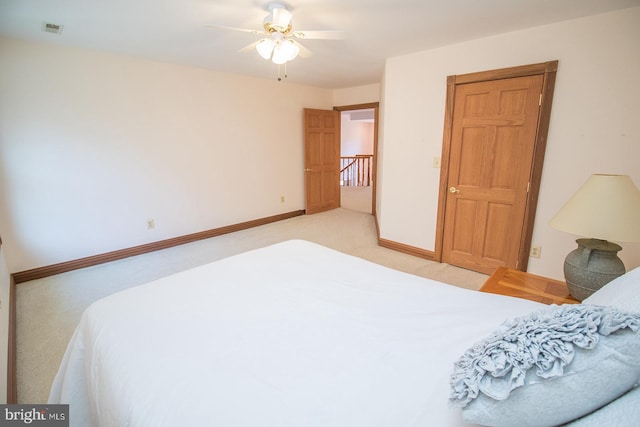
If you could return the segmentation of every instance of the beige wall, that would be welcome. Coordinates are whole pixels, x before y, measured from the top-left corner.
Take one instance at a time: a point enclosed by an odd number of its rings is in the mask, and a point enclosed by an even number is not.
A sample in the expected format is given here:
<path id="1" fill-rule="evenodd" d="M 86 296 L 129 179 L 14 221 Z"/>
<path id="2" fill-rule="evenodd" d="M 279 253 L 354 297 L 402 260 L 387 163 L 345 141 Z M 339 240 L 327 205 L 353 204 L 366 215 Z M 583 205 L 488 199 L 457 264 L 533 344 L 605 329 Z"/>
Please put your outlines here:
<path id="1" fill-rule="evenodd" d="M 249 78 L 89 51 L 0 38 L 0 78 L 2 136 L 0 144 L 0 226 L 10 272 L 14 272 L 304 208 L 302 111 L 304 107 L 332 109 L 334 91 L 262 79 Z M 146 219 L 155 219 L 155 230 L 146 229 Z"/>
<path id="2" fill-rule="evenodd" d="M 441 154 L 447 76 L 559 59 L 559 65 L 533 244 L 542 246 L 542 259 L 530 259 L 529 272 L 562 279 L 562 264 L 567 253 L 574 249 L 576 237 L 550 228 L 546 223 L 572 194 L 593 172 L 629 174 L 640 187 L 640 102 L 640 86 L 635 83 L 640 72 L 640 7 L 616 12 L 539 27 L 389 59 L 386 64 L 383 92 L 384 108 L 380 142 L 379 217 L 381 237 L 429 250 L 434 250 L 439 174 L 440 170 L 431 167 L 433 158 Z M 628 269 L 640 265 L 640 245 L 625 243 L 620 254 Z"/>

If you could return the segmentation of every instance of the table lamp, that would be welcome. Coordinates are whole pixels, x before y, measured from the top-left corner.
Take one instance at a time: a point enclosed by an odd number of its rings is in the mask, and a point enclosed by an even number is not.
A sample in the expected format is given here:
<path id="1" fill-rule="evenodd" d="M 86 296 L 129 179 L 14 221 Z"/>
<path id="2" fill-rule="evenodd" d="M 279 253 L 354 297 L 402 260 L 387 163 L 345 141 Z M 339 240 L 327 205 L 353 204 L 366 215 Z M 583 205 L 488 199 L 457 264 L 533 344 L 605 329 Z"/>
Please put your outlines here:
<path id="1" fill-rule="evenodd" d="M 628 175 L 617 175 L 594 174 L 585 183 L 556 214 L 548 224 L 554 228 L 573 234 L 586 237 L 577 240 L 578 248 L 567 255 L 564 265 L 564 273 L 568 288 L 572 296 L 581 301 L 612 280 L 625 273 L 625 267 L 622 261 L 618 258 L 617 253 L 623 247 L 608 241 L 625 242 L 640 242 L 640 192 Z"/>

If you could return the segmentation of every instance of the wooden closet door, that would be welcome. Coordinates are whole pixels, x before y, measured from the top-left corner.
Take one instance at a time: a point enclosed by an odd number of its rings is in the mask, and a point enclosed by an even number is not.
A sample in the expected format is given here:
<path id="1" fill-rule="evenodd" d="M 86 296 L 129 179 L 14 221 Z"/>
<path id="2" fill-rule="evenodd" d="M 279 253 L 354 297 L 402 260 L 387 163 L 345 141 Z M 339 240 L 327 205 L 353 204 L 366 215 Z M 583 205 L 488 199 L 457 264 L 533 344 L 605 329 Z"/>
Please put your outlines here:
<path id="1" fill-rule="evenodd" d="M 525 215 L 530 174 L 533 162 L 543 80 L 543 75 L 530 76 L 456 85 L 448 178 L 448 190 L 445 209 L 442 260 L 454 265 L 490 274 L 500 265 L 516 269 Z"/>

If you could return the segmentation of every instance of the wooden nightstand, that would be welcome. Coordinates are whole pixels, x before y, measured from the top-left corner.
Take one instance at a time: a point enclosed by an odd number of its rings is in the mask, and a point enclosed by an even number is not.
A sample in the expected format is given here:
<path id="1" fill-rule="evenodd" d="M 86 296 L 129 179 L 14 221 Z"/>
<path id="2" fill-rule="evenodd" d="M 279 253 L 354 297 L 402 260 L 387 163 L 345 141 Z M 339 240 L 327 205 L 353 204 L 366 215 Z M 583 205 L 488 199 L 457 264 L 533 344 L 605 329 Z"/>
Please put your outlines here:
<path id="1" fill-rule="evenodd" d="M 547 304 L 577 304 L 581 302 L 571 296 L 565 283 L 563 282 L 503 267 L 498 267 L 480 289 L 480 291 L 505 295 L 527 299 Z"/>

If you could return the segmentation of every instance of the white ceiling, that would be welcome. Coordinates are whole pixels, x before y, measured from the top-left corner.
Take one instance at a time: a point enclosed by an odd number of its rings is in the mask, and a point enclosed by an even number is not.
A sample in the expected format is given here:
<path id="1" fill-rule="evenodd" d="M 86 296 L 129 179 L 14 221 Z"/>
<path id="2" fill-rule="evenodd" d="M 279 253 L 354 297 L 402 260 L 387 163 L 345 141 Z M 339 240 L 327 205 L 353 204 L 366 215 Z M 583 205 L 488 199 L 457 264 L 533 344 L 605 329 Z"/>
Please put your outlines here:
<path id="1" fill-rule="evenodd" d="M 294 15 L 293 30 L 344 30 L 346 39 L 342 40 L 306 40 L 302 43 L 314 53 L 311 57 L 294 59 L 287 68 L 289 82 L 328 88 L 343 88 L 380 82 L 386 58 L 511 31 L 640 5 L 640 0 L 291 0 L 285 3 Z M 49 43 L 86 48 L 264 78 L 277 78 L 278 66 L 259 57 L 255 51 L 241 53 L 237 51 L 258 39 L 256 35 L 206 27 L 212 24 L 261 30 L 269 1 L 263 0 L 0 0 L 0 35 Z M 64 25 L 63 33 L 58 35 L 41 32 L 43 21 Z"/>

